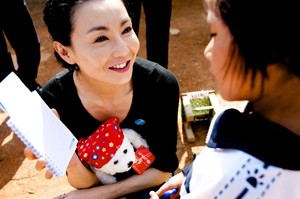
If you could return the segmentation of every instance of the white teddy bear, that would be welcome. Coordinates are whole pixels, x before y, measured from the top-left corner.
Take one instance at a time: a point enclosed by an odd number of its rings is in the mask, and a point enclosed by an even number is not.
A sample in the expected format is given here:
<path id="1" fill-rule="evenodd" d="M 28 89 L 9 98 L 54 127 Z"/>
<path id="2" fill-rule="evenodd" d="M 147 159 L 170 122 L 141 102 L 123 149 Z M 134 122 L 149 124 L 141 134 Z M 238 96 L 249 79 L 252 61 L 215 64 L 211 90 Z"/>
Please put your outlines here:
<path id="1" fill-rule="evenodd" d="M 85 165 L 89 165 L 90 167 L 95 173 L 102 184 L 110 184 L 116 182 L 116 179 L 113 175 L 117 173 L 120 173 L 128 171 L 136 161 L 135 149 L 137 149 L 141 146 L 148 148 L 146 140 L 142 138 L 140 134 L 131 129 L 121 129 L 117 118 L 113 117 L 104 122 L 92 135 L 85 139 L 85 138 L 80 139 L 77 146 L 78 154 L 80 159 Z"/>

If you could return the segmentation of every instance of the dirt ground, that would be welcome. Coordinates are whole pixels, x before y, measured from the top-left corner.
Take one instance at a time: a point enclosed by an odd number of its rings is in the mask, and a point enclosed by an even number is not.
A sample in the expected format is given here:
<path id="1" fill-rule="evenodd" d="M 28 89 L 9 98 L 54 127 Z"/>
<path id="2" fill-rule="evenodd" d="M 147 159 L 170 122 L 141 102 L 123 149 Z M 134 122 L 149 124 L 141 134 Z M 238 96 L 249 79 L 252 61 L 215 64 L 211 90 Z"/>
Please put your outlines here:
<path id="1" fill-rule="evenodd" d="M 208 41 L 208 31 L 205 20 L 202 4 L 202 0 L 173 0 L 173 6 L 171 22 L 171 27 L 180 30 L 179 35 L 170 35 L 169 50 L 169 70 L 175 74 L 180 82 L 181 92 L 186 92 L 210 89 L 215 89 L 214 82 L 207 70 L 207 63 L 203 55 L 203 51 L 205 46 Z M 6 125 L 7 117 L 4 113 L 0 111 L 0 194 L 0 198 L 40 198 L 51 198 L 61 194 L 72 190 L 65 177 L 58 179 L 46 180 L 44 177 L 44 171 L 37 172 L 34 168 L 35 161 L 30 161 L 25 158 L 23 154 L 24 145 L 11 131 Z M 27 1 L 36 29 L 41 41 L 41 59 L 37 81 L 42 85 L 58 72 L 63 69 L 57 63 L 54 57 L 50 39 L 45 28 L 42 17 L 43 0 L 29 0 Z M 207 130 L 207 124 L 195 124 L 194 129 L 196 141 L 192 143 L 187 142 L 185 133 L 181 127 L 181 118 L 179 113 L 178 152 L 180 163 L 178 171 L 192 160 L 193 154 L 199 152 L 203 146 Z M 141 48 L 139 55 L 145 58 L 145 31 L 144 18 L 142 18 L 140 34 Z"/>

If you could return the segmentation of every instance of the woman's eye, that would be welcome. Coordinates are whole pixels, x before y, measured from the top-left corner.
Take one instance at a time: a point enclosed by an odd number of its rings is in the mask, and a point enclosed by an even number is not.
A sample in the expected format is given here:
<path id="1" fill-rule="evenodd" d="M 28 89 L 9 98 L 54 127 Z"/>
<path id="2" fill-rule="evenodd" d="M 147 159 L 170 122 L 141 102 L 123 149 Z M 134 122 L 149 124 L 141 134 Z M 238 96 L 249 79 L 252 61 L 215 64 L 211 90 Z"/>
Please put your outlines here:
<path id="1" fill-rule="evenodd" d="M 124 29 L 126 30 L 123 31 L 123 33 L 127 33 L 131 31 L 132 29 L 132 27 L 128 27 Z"/>
<path id="2" fill-rule="evenodd" d="M 108 40 L 108 38 L 104 36 L 101 36 L 97 38 L 95 42 L 103 42 L 107 40 Z"/>

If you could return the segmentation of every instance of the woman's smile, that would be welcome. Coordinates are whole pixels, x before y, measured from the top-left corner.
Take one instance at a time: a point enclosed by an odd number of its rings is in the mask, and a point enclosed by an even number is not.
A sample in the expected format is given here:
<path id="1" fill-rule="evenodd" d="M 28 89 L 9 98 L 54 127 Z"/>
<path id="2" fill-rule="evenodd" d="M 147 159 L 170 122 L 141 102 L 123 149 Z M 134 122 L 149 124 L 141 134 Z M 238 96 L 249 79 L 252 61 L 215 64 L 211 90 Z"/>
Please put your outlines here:
<path id="1" fill-rule="evenodd" d="M 130 66 L 130 61 L 127 61 L 127 62 L 120 64 L 118 64 L 109 68 L 109 69 L 113 70 L 117 72 L 125 72 L 129 70 Z"/>

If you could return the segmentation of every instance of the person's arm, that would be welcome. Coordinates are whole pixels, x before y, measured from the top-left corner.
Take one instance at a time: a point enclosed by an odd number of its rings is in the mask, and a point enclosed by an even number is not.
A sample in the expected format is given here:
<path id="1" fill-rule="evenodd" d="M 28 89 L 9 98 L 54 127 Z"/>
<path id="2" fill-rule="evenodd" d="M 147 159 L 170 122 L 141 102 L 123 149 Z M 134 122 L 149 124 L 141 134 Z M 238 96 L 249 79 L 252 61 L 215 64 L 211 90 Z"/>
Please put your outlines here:
<path id="1" fill-rule="evenodd" d="M 94 199 L 99 198 L 104 199 L 112 199 L 119 198 L 125 195 L 143 190 L 152 187 L 157 186 L 161 184 L 169 177 L 170 173 L 166 172 L 163 172 L 153 168 L 148 168 L 143 174 L 139 175 L 134 175 L 130 177 L 112 184 L 97 186 L 92 188 L 86 189 L 77 190 L 70 192 L 66 194 L 67 197 L 71 197 L 74 199 L 89 198 Z"/>
<path id="2" fill-rule="evenodd" d="M 67 175 L 69 184 L 73 187 L 78 189 L 87 188 L 94 186 L 100 183 L 97 177 L 94 172 L 85 167 L 81 162 L 78 157 L 76 153 L 75 152 L 68 166 L 67 171 Z"/>
<path id="3" fill-rule="evenodd" d="M 116 183 L 116 187 L 119 191 L 119 195 L 116 196 L 118 197 L 123 196 L 132 193 L 147 189 L 151 187 L 154 187 L 159 185 L 166 181 L 170 175 L 170 173 L 168 172 L 164 172 L 154 168 L 148 168 L 143 174 L 139 175 L 134 175 L 128 178 L 123 180 Z"/>

